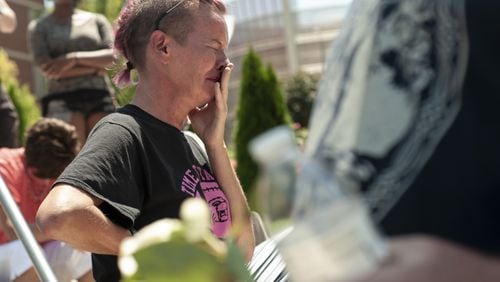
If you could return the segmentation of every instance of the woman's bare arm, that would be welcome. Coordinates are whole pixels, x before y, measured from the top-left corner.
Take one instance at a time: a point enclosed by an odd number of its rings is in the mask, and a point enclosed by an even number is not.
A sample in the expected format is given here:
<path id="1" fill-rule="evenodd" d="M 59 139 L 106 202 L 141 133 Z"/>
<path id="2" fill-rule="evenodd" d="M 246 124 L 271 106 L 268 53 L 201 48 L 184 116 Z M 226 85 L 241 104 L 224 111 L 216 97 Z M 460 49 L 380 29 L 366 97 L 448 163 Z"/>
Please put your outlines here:
<path id="1" fill-rule="evenodd" d="M 111 222 L 102 212 L 98 207 L 103 201 L 75 187 L 63 184 L 53 188 L 40 207 L 37 214 L 36 220 L 39 227 L 46 235 L 52 239 L 63 241 L 68 243 L 78 249 L 100 254 L 118 255 L 119 250 L 119 246 L 122 240 L 130 235 L 129 231 Z"/>
<path id="2" fill-rule="evenodd" d="M 17 235 L 15 232 L 14 226 L 11 221 L 7 216 L 2 207 L 0 205 L 0 228 L 4 233 L 10 242 L 11 241 L 18 239 Z M 44 242 L 49 240 L 49 238 L 42 233 L 34 223 L 27 223 L 33 235 L 38 242 Z"/>
<path id="3" fill-rule="evenodd" d="M 252 258 L 255 245 L 254 233 L 250 217 L 250 212 L 245 195 L 231 163 L 225 146 L 221 146 L 219 147 L 207 147 L 207 151 L 211 166 L 214 172 L 216 178 L 221 187 L 223 187 L 224 192 L 230 203 L 233 225 L 236 229 L 237 233 L 236 243 L 244 253 L 245 258 L 248 262 Z"/>
<path id="4" fill-rule="evenodd" d="M 75 65 L 78 66 L 85 66 L 99 68 L 104 69 L 112 65 L 114 61 L 113 51 L 110 49 L 100 49 L 102 50 L 90 51 L 81 51 L 69 53 L 64 56 L 68 59 L 76 60 Z"/>
<path id="5" fill-rule="evenodd" d="M 224 141 L 224 131 L 225 121 L 227 117 L 227 109 L 228 87 L 232 64 L 228 64 L 224 69 L 222 73 L 221 83 L 216 83 L 215 88 L 215 98 L 203 110 L 193 110 L 189 115 L 194 130 L 203 141 L 207 149 L 207 152 L 211 167 L 219 184 L 222 188 L 230 203 L 232 218 L 232 222 L 237 231 L 237 245 L 242 249 L 247 260 L 251 259 L 255 245 L 255 241 L 250 217 L 250 213 L 246 198 L 242 188 L 230 161 Z"/>

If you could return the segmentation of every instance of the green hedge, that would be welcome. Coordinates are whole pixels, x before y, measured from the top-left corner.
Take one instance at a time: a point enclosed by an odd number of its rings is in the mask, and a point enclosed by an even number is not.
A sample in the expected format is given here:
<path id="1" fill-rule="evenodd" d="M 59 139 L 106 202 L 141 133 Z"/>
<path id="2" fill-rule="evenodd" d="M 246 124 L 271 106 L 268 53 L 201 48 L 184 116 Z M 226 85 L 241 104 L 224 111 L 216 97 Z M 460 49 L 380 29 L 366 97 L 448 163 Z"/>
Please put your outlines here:
<path id="1" fill-rule="evenodd" d="M 311 113 L 312 108 L 316 95 L 318 84 L 320 78 L 320 74 L 311 74 L 303 72 L 300 72 L 288 78 L 285 82 L 285 88 L 287 99 L 287 105 L 294 122 L 298 124 L 302 128 L 307 128 Z"/>
<path id="2" fill-rule="evenodd" d="M 248 150 L 248 145 L 251 140 L 260 134 L 276 126 L 290 123 L 290 117 L 283 96 L 283 92 L 279 84 L 274 71 L 271 66 L 265 67 L 262 63 L 260 58 L 254 50 L 250 49 L 243 60 L 242 69 L 242 78 L 240 88 L 240 94 L 236 119 L 236 127 L 234 139 L 235 151 L 237 166 L 236 171 L 243 187 L 249 198 L 251 207 L 256 208 L 254 191 L 258 170 L 257 165 L 251 157 Z"/>
<path id="3" fill-rule="evenodd" d="M 17 111 L 19 118 L 19 138 L 20 144 L 24 144 L 25 133 L 27 129 L 37 121 L 41 116 L 40 109 L 35 98 L 30 91 L 28 85 L 20 85 L 17 78 L 18 76 L 18 69 L 16 64 L 8 58 L 8 56 L 4 50 L 0 49 L 0 82 L 10 97 Z"/>

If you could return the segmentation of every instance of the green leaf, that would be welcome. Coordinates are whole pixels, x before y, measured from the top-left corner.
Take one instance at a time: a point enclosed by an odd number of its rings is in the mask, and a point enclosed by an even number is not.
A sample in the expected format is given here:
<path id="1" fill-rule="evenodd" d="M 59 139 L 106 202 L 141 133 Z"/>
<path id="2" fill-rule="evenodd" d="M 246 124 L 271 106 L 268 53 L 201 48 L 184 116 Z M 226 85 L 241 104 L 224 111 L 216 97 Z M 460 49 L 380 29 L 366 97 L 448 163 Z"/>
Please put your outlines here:
<path id="1" fill-rule="evenodd" d="M 230 237 L 227 245 L 215 237 L 209 230 L 210 218 L 210 212 L 207 205 L 203 200 L 195 198 L 188 198 L 181 206 L 180 215 L 182 219 L 160 219 L 144 227 L 132 237 L 125 239 L 120 246 L 120 255 L 118 259 L 118 264 L 126 282 L 137 281 L 190 281 L 197 282 L 252 281 L 241 252 Z"/>
<path id="2" fill-rule="evenodd" d="M 222 262 L 218 260 L 210 253 L 200 245 L 186 242 L 170 240 L 171 241 L 160 243 L 139 251 L 134 256 L 138 262 L 139 266 L 138 272 L 134 276 L 124 281 L 162 281 L 167 282 L 172 281 L 197 281 L 202 282 L 231 281 L 231 276 L 228 269 L 222 266 Z"/>

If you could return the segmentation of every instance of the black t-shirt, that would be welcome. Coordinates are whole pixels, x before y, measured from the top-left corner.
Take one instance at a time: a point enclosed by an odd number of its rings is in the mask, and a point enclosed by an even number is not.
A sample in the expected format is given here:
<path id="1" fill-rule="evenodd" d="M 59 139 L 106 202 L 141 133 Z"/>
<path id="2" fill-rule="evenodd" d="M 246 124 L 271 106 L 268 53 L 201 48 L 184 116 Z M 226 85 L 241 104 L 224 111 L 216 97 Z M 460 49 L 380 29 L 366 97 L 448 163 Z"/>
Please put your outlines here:
<path id="1" fill-rule="evenodd" d="M 211 208 L 214 233 L 221 238 L 230 222 L 229 203 L 214 177 L 203 149 L 191 134 L 187 134 L 157 119 L 135 106 L 127 105 L 116 113 L 109 115 L 96 125 L 80 154 L 67 168 L 55 183 L 66 183 L 79 188 L 103 200 L 103 204 L 99 208 L 115 223 L 129 230 L 137 230 L 154 221 L 163 218 L 178 218 L 180 205 L 188 197 L 203 197 Z M 93 270 L 96 281 L 118 281 L 120 277 L 115 256 L 93 255 Z"/>
<path id="2" fill-rule="evenodd" d="M 500 172 L 500 122 L 498 116 L 498 108 L 500 104 L 500 86 L 498 79 L 500 40 L 500 1 L 479 1 L 471 0 L 466 2 L 466 15 L 470 50 L 464 88 L 462 95 L 462 107 L 455 121 L 415 181 L 383 220 L 382 225 L 384 231 L 391 235 L 413 233 L 423 233 L 436 235 L 490 253 L 500 254 Z"/>

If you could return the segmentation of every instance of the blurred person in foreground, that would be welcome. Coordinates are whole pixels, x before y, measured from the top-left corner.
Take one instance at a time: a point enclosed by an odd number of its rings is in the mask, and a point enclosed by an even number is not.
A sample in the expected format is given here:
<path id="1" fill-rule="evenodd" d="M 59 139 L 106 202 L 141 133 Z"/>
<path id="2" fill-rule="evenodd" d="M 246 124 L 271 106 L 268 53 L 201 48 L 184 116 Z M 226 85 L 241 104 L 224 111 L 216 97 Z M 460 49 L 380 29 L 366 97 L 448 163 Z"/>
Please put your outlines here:
<path id="1" fill-rule="evenodd" d="M 6 147 L 13 148 L 18 146 L 18 130 L 19 122 L 16 110 L 8 95 L 3 88 L 0 81 L 0 147 Z M 17 24 L 17 20 L 15 12 L 11 8 L 5 0 L 0 0 L 0 32 L 5 33 L 12 33 L 15 29 Z"/>
<path id="2" fill-rule="evenodd" d="M 78 0 L 54 0 L 54 9 L 51 13 L 31 22 L 29 26 L 28 38 L 35 62 L 47 79 L 48 94 L 42 98 L 42 116 L 61 119 L 75 126 L 81 144 L 85 143 L 86 138 L 93 127 L 101 118 L 115 110 L 113 95 L 113 89 L 107 75 L 106 68 L 112 65 L 114 59 L 111 47 L 113 40 L 113 33 L 111 25 L 107 19 L 102 15 L 77 9 Z"/>
<path id="3" fill-rule="evenodd" d="M 141 228 L 161 218 L 178 218 L 181 202 L 190 197 L 202 197 L 210 207 L 212 218 L 212 232 L 223 240 L 231 230 L 247 259 L 252 257 L 254 240 L 247 201 L 229 160 L 224 141 L 224 125 L 227 115 L 228 82 L 232 66 L 225 54 L 228 42 L 227 26 L 224 19 L 225 5 L 219 0 L 146 0 L 141 1 L 128 1 L 121 11 L 117 24 L 115 48 L 127 61 L 127 68 L 115 78 L 119 86 L 130 81 L 130 70 L 137 69 L 138 81 L 133 102 L 101 120 L 90 135 L 82 151 L 58 179 L 37 213 L 38 226 L 50 237 L 92 252 L 94 277 L 98 281 L 118 281 L 121 277 L 116 263 L 120 242 Z M 182 132 L 188 117 L 198 137 Z M 207 149 L 199 145 L 199 137 Z"/>
<path id="4" fill-rule="evenodd" d="M 500 1 L 454 0 L 403 0 L 395 1 L 361 0 L 352 2 L 351 10 L 334 45 L 315 106 L 307 147 L 308 153 L 330 164 L 344 185 L 362 190 L 383 232 L 389 236 L 389 255 L 377 271 L 361 281 L 428 281 L 500 281 L 500 177 L 497 171 L 500 166 L 500 125 L 497 114 L 500 103 L 500 87 L 497 76 L 500 59 L 498 52 L 500 48 L 498 16 L 500 12 Z"/>
<path id="5" fill-rule="evenodd" d="M 37 241 L 41 244 L 48 261 L 59 281 L 70 281 L 74 279 L 81 281 L 92 281 L 90 253 L 86 253 L 75 250 L 66 244 L 58 241 L 52 241 L 43 234 L 35 225 L 35 216 L 38 208 L 49 191 L 53 182 L 77 154 L 79 147 L 74 127 L 60 120 L 44 118 L 38 121 L 30 128 L 27 134 L 25 147 L 13 149 L 5 148 L 0 149 L 0 174 Z M 36 281 L 37 277 L 31 260 L 21 241 L 17 237 L 12 223 L 0 205 L 0 281 Z"/>

